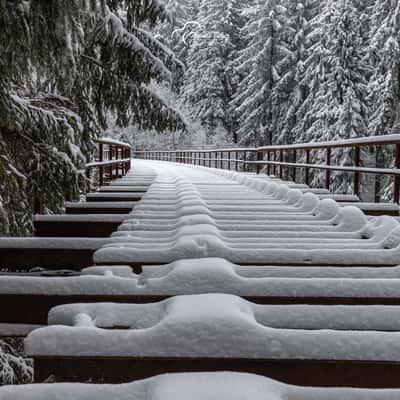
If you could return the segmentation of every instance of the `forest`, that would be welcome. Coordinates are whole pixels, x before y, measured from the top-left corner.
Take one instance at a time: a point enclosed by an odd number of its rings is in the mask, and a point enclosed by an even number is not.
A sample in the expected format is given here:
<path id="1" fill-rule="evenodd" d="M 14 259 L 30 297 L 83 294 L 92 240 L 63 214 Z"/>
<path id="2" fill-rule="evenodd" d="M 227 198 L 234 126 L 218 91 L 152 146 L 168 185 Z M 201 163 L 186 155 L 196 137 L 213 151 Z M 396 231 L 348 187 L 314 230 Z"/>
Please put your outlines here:
<path id="1" fill-rule="evenodd" d="M 84 164 L 93 157 L 93 139 L 105 133 L 130 142 L 138 149 L 210 148 L 221 145 L 250 146 L 330 140 L 397 133 L 400 119 L 400 3 L 395 0 L 168 0 L 119 1 L 115 0 L 0 1 L 0 133 L 0 229 L 5 235 L 30 233 L 30 217 L 38 200 L 44 203 L 48 212 L 58 210 L 64 197 L 75 198 L 85 190 Z M 371 165 L 382 166 L 391 162 L 384 151 L 372 151 L 364 156 Z M 335 155 L 345 166 L 348 153 Z M 337 186 L 346 190 L 346 179 Z"/>

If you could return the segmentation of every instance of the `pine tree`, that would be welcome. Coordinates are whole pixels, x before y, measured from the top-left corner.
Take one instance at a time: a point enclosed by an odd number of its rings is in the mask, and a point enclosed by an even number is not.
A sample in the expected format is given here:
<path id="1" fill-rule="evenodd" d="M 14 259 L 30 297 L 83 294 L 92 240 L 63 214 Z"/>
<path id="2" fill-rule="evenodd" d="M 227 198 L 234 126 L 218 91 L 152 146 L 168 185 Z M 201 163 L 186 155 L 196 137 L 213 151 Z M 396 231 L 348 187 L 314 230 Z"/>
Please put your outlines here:
<path id="1" fill-rule="evenodd" d="M 39 199 L 50 209 L 57 209 L 65 195 L 73 196 L 85 186 L 84 165 L 93 150 L 93 137 L 106 126 L 106 115 L 110 112 L 115 113 L 119 124 L 135 123 L 143 127 L 161 129 L 175 127 L 179 122 L 177 116 L 149 88 L 150 81 L 170 79 L 170 68 L 176 61 L 172 53 L 147 30 L 159 19 L 169 17 L 163 5 L 157 0 L 125 1 L 119 0 L 83 1 L 40 0 L 33 2 L 0 0 L 0 143 L 0 232 L 5 233 L 22 233 L 27 231 L 35 197 Z"/>
<path id="2" fill-rule="evenodd" d="M 309 86 L 306 78 L 304 75 L 305 67 L 305 63 L 309 53 L 308 42 L 308 37 L 312 32 L 310 21 L 316 16 L 318 0 L 286 0 L 287 14 L 287 18 L 285 34 L 282 38 L 285 42 L 288 49 L 290 50 L 280 63 L 281 77 L 275 87 L 275 96 L 280 99 L 279 103 L 280 105 L 276 131 L 277 143 L 282 144 L 291 144 L 298 141 L 294 131 L 297 122 L 298 112 L 306 98 Z"/>
<path id="3" fill-rule="evenodd" d="M 184 76 L 183 91 L 182 95 L 185 102 L 191 105 L 193 111 L 192 118 L 199 119 L 206 130 L 210 138 L 215 135 L 222 135 L 235 141 L 236 135 L 235 129 L 236 125 L 234 115 L 231 111 L 229 103 L 237 85 L 237 75 L 232 63 L 236 56 L 237 47 L 240 43 L 239 30 L 240 26 L 239 6 L 240 2 L 236 0 L 225 0 L 218 2 L 211 0 L 203 0 L 200 4 L 198 17 L 195 29 L 192 35 L 187 60 L 187 69 Z"/>
<path id="4" fill-rule="evenodd" d="M 373 71 L 369 84 L 369 102 L 371 111 L 368 128 L 371 135 L 383 135 L 398 131 L 400 124 L 400 5 L 398 1 L 386 0 L 384 1 L 376 1 L 372 9 L 371 25 L 373 28 L 369 49 L 370 55 L 370 60 Z M 375 151 L 375 163 L 376 167 L 380 168 L 390 164 L 390 157 L 382 147 L 378 146 Z M 379 202 L 380 196 L 384 194 L 384 190 L 390 182 L 384 181 L 380 176 L 376 176 L 375 181 L 375 190 L 376 196 L 375 200 Z"/>
<path id="5" fill-rule="evenodd" d="M 365 49 L 362 44 L 362 36 L 361 17 L 360 13 L 350 0 L 341 0 L 336 2 L 327 2 L 322 11 L 312 22 L 314 27 L 312 37 L 314 44 L 310 46 L 309 53 L 303 78 L 303 83 L 309 82 L 309 88 L 307 96 L 299 110 L 298 121 L 295 132 L 301 136 L 304 142 L 309 141 L 338 140 L 363 136 L 367 130 L 367 123 L 368 108 L 365 100 L 367 91 L 367 82 L 370 71 L 369 67 L 365 60 Z M 338 163 L 343 165 L 352 163 L 351 153 L 338 150 L 333 156 L 332 163 Z M 347 192 L 350 188 L 348 176 L 341 176 L 333 185 L 334 190 Z M 319 161 L 324 162 L 324 156 L 320 154 Z"/>
<path id="6" fill-rule="evenodd" d="M 248 43 L 246 47 L 241 53 L 238 60 L 239 70 L 244 77 L 240 82 L 236 96 L 232 103 L 240 117 L 239 140 L 240 144 L 256 146 L 275 143 L 276 139 L 274 134 L 278 112 L 279 101 L 274 89 L 281 76 L 282 58 L 291 55 L 282 39 L 283 21 L 285 17 L 286 9 L 273 0 L 258 3 L 249 15 L 249 20 L 244 29 Z"/>

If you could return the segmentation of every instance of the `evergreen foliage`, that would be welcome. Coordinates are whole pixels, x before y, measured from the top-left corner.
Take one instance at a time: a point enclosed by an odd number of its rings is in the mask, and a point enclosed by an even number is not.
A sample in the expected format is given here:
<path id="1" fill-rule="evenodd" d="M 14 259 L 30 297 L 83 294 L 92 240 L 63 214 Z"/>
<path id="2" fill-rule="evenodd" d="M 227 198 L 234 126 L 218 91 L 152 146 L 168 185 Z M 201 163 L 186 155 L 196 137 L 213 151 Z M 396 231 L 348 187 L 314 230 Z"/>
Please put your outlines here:
<path id="1" fill-rule="evenodd" d="M 60 206 L 65 195 L 72 197 L 85 187 L 84 167 L 93 150 L 93 139 L 107 124 L 107 115 L 111 112 L 117 116 L 118 123 L 122 125 L 134 123 L 141 127 L 161 130 L 175 128 L 180 124 L 179 118 L 149 87 L 150 82 L 170 80 L 172 67 L 178 62 L 172 52 L 151 34 L 150 29 L 158 20 L 172 18 L 160 0 L 91 0 L 44 0 L 16 1 L 0 0 L 0 133 L 0 232 L 4 234 L 23 233 L 28 232 L 35 199 L 52 211 Z"/>

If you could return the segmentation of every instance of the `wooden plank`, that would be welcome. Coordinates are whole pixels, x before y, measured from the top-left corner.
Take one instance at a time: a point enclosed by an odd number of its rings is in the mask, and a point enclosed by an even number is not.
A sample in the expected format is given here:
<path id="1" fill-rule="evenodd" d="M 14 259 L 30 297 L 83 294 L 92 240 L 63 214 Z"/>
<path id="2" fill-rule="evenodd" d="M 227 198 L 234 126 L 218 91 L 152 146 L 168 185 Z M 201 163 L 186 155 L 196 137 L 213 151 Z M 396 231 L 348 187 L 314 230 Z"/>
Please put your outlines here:
<path id="1" fill-rule="evenodd" d="M 116 193 L 114 192 L 128 193 L 132 192 L 137 193 L 144 193 L 148 190 L 149 186 L 149 185 L 143 186 L 145 185 L 136 185 L 122 186 L 118 186 L 112 185 L 114 186 L 103 186 L 98 189 L 98 192 L 103 193 Z"/>
<path id="2" fill-rule="evenodd" d="M 388 362 L 344 361 L 304 360 L 276 360 L 225 358 L 132 358 L 80 357 L 34 357 L 34 372 L 35 382 L 42 382 L 52 375 L 59 382 L 84 382 L 89 381 L 103 383 L 122 383 L 146 378 L 163 373 L 195 372 L 233 371 L 251 373 L 269 377 L 289 384 L 309 386 L 338 386 L 372 388 L 400 388 L 400 363 Z"/>
<path id="3" fill-rule="evenodd" d="M 86 200 L 89 202 L 136 202 L 142 199 L 142 193 L 135 192 L 130 194 L 129 192 L 125 193 L 118 192 L 116 193 L 90 193 L 86 195 Z"/>
<path id="4" fill-rule="evenodd" d="M 137 303 L 137 304 L 158 302 L 166 299 L 172 296 L 164 295 L 87 295 L 62 295 L 18 294 L 0 294 L 0 304 L 7 304 L 7 307 L 0 308 L 0 323 L 7 323 L 34 324 L 46 324 L 48 312 L 51 308 L 61 304 L 84 303 L 106 302 L 125 303 Z M 256 304 L 273 305 L 291 305 L 295 304 L 322 305 L 400 305 L 400 297 L 393 297 L 369 298 L 365 297 L 361 298 L 353 297 L 310 297 L 242 296 L 245 299 Z"/>
<path id="5" fill-rule="evenodd" d="M 11 271 L 38 267 L 50 269 L 67 269 L 79 270 L 93 265 L 93 254 L 96 249 L 83 249 L 51 248 L 27 248 L 22 247 L 18 248 L 0 248 L 0 267 Z"/>
<path id="6" fill-rule="evenodd" d="M 127 214 L 131 212 L 136 202 L 103 202 L 105 203 L 97 202 L 75 202 L 77 203 L 65 202 L 65 211 L 67 215 L 78 214 Z"/>
<path id="7" fill-rule="evenodd" d="M 81 216 L 81 220 L 76 220 L 76 216 L 66 215 L 64 219 L 58 215 L 52 219 L 50 215 L 45 218 L 34 219 L 34 228 L 35 236 L 40 237 L 108 237 L 117 230 L 119 226 L 123 221 L 123 216 L 115 216 L 115 220 L 91 220 L 83 215 Z"/>

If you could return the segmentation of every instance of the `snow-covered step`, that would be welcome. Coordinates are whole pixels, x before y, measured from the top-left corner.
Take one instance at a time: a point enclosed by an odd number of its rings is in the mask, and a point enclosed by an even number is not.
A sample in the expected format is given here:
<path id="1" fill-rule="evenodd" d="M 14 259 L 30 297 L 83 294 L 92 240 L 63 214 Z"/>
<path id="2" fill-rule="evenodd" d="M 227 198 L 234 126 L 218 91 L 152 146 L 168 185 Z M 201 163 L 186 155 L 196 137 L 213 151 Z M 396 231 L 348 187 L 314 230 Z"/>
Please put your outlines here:
<path id="1" fill-rule="evenodd" d="M 147 303 L 178 295 L 217 293 L 235 294 L 259 304 L 345 304 L 360 305 L 373 304 L 400 305 L 400 267 L 381 268 L 373 267 L 344 268 L 326 267 L 239 266 L 222 259 L 178 260 L 168 265 L 156 266 L 144 266 L 142 272 L 137 274 L 128 266 L 113 266 L 91 267 L 82 270 L 80 274 L 51 275 L 47 274 L 0 274 L 0 303 L 9 305 L 0 309 L 0 323 L 46 324 L 48 311 L 56 305 L 80 302 L 112 302 Z"/>
<path id="2" fill-rule="evenodd" d="M 13 269 L 41 267 L 46 268 L 64 268 L 79 269 L 93 265 L 93 255 L 94 251 L 106 243 L 110 239 L 98 238 L 35 238 L 29 237 L 27 238 L 0 238 L 0 260 L 1 268 Z"/>
<path id="3" fill-rule="evenodd" d="M 113 236 L 113 241 L 95 254 L 95 261 L 102 264 L 113 263 L 141 264 L 170 262 L 176 259 L 202 257 L 221 257 L 240 263 L 264 264 L 281 262 L 287 264 L 323 263 L 325 257 L 329 264 L 360 265 L 364 263 L 361 253 L 365 250 L 364 258 L 370 259 L 373 264 L 380 263 L 391 265 L 400 263 L 395 249 L 398 245 L 396 235 L 399 225 L 395 220 L 386 219 L 369 221 L 358 208 L 350 207 L 341 208 L 331 199 L 320 200 L 313 194 L 290 189 L 286 186 L 236 175 L 219 173 L 213 181 L 211 173 L 197 168 L 167 167 L 160 172 L 149 190 Z M 222 192 L 226 199 L 215 205 L 203 196 L 205 192 L 213 196 Z M 240 184 L 218 186 L 208 181 L 227 183 L 233 181 Z M 259 195 L 265 199 L 265 205 L 259 205 Z M 229 197 L 238 200 L 234 205 L 229 204 Z M 252 199 L 257 200 L 256 204 L 252 205 Z"/>
<path id="4" fill-rule="evenodd" d="M 339 370 L 335 377 L 333 374 L 315 373 L 311 376 L 307 376 L 308 371 L 297 370 L 292 372 L 292 379 L 297 381 L 297 385 L 314 383 L 314 386 L 325 385 L 325 387 L 310 387 L 290 385 L 255 374 L 233 372 L 179 373 L 160 375 L 143 380 L 119 385 L 63 383 L 57 383 L 42 385 L 38 384 L 6 386 L 0 389 L 0 399 L 5 400 L 31 400 L 35 399 L 48 400 L 75 400 L 79 399 L 92 400 L 124 400 L 128 399 L 143 400 L 179 400 L 183 399 L 200 400 L 220 400 L 224 399 L 235 400 L 342 400 L 398 400 L 400 393 L 400 389 L 367 389 L 328 387 L 333 386 L 346 385 L 338 381 Z M 380 384 L 375 380 L 368 384 L 367 373 L 358 377 L 358 382 L 366 381 L 365 387 L 390 387 L 390 377 L 382 375 Z M 108 381 L 117 382 L 119 374 L 124 382 L 124 371 L 116 369 Z M 270 375 L 280 379 L 282 372 L 276 368 Z M 353 380 L 357 379 L 356 375 Z"/>
<path id="5" fill-rule="evenodd" d="M 177 367 L 207 371 L 226 368 L 226 361 L 237 371 L 245 372 L 252 368 L 256 372 L 265 374 L 284 361 L 287 367 L 286 378 L 291 384 L 289 371 L 294 367 L 307 369 L 319 366 L 326 369 L 334 363 L 340 367 L 342 378 L 356 372 L 361 376 L 365 365 L 373 365 L 376 372 L 385 372 L 393 378 L 400 368 L 400 334 L 397 320 L 400 313 L 400 307 L 371 306 L 367 307 L 285 306 L 278 307 L 253 304 L 236 296 L 215 294 L 174 297 L 158 303 L 140 305 L 108 303 L 63 305 L 52 309 L 49 314 L 49 327 L 40 328 L 30 333 L 24 342 L 27 355 L 34 357 L 36 379 L 53 375 L 64 380 L 63 371 L 77 367 L 84 373 L 83 380 L 99 369 L 96 361 L 101 360 L 102 374 L 107 375 L 111 368 L 130 366 L 133 380 L 137 369 L 153 370 L 163 366 L 162 372 L 173 372 Z M 392 385 L 399 386 L 398 379 L 392 379 Z"/>

